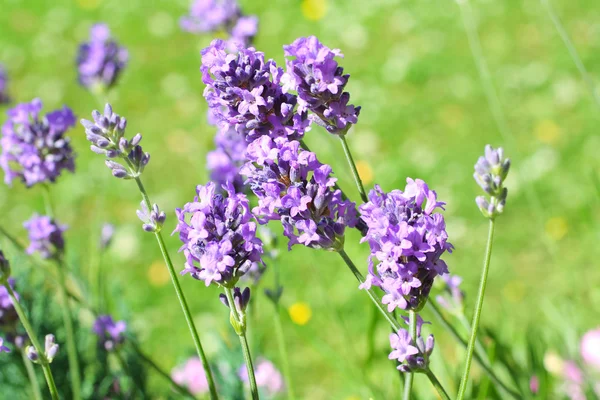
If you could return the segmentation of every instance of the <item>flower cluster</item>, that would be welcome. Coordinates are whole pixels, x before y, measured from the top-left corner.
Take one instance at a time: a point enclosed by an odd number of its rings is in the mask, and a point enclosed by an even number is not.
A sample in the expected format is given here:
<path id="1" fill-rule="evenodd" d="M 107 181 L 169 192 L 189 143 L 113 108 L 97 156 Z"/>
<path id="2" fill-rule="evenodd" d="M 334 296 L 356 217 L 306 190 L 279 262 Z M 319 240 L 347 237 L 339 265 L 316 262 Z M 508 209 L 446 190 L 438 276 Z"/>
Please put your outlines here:
<path id="1" fill-rule="evenodd" d="M 390 344 L 393 349 L 388 358 L 391 360 L 396 360 L 400 363 L 397 369 L 403 372 L 419 372 L 427 369 L 429 364 L 429 359 L 434 347 L 434 339 L 433 335 L 429 335 L 425 341 L 421 335 L 422 324 L 429 322 L 424 322 L 420 316 L 417 316 L 416 326 L 417 328 L 417 335 L 416 340 L 412 339 L 408 330 L 404 329 L 400 329 L 397 333 L 390 334 Z"/>
<path id="2" fill-rule="evenodd" d="M 9 353 L 10 351 L 10 349 L 6 346 L 4 344 L 4 340 L 1 336 L 0 338 L 0 353 L 4 352 Z"/>
<path id="3" fill-rule="evenodd" d="M 204 94 L 216 122 L 223 129 L 232 128 L 250 142 L 261 136 L 285 137 L 291 140 L 302 138 L 310 124 L 306 113 L 296 113 L 297 96 L 283 92 L 280 82 L 283 71 L 271 60 L 265 62 L 263 53 L 251 48 L 241 48 L 233 54 L 226 52 L 226 43 L 221 40 L 214 40 L 209 47 L 202 50 L 202 64 L 201 68 L 203 82 L 207 85 Z"/>
<path id="4" fill-rule="evenodd" d="M 199 358 L 195 357 L 186 361 L 184 365 L 173 369 L 171 376 L 174 382 L 185 387 L 194 395 L 198 395 L 206 393 L 209 391 L 208 383 L 202 362 Z"/>
<path id="5" fill-rule="evenodd" d="M 153 204 L 151 211 L 148 207 L 145 200 L 142 200 L 140 204 L 141 209 L 136 211 L 137 216 L 143 223 L 142 227 L 145 231 L 150 232 L 157 232 L 161 230 L 166 218 L 165 212 L 160 210 L 157 204 Z"/>
<path id="6" fill-rule="evenodd" d="M 40 355 L 34 346 L 28 346 L 26 349 L 26 353 L 28 358 L 35 363 L 51 363 L 57 354 L 59 349 L 59 345 L 55 341 L 55 336 L 51 334 L 45 335 L 45 344 L 44 349 L 43 360 L 40 360 Z"/>
<path id="7" fill-rule="evenodd" d="M 299 98 L 298 102 L 300 110 L 308 109 L 314 113 L 310 118 L 316 123 L 322 126 L 333 134 L 345 134 L 352 124 L 356 124 L 361 108 L 348 103 L 350 99 L 350 94 L 344 90 L 349 78 L 348 74 L 343 74 L 343 68 L 339 66 L 335 58 L 343 56 L 339 49 L 332 50 L 324 45 L 314 36 L 298 38 L 290 45 L 284 46 L 285 56 L 293 58 L 285 60 L 287 68 L 285 76 L 281 79 L 284 83 L 284 92 L 291 90 L 297 91 Z"/>
<path id="8" fill-rule="evenodd" d="M 8 77 L 5 69 L 1 63 L 0 65 L 0 104 L 7 103 L 11 100 L 10 99 L 7 93 L 7 86 Z"/>
<path id="9" fill-rule="evenodd" d="M 39 253 L 41 257 L 47 259 L 60 257 L 64 250 L 64 243 L 63 232 L 68 228 L 64 225 L 60 225 L 53 219 L 48 216 L 41 216 L 35 215 L 23 224 L 28 232 L 30 243 L 27 249 L 27 254 Z"/>
<path id="10" fill-rule="evenodd" d="M 236 192 L 244 192 L 244 182 L 239 172 L 245 161 L 245 155 L 247 144 L 244 137 L 231 128 L 220 128 L 215 138 L 216 149 L 208 153 L 207 158 L 207 168 L 210 172 L 210 178 L 218 187 L 232 184 Z"/>
<path id="11" fill-rule="evenodd" d="M 250 144 L 247 151 L 248 162 L 242 169 L 241 174 L 247 176 L 247 183 L 258 198 L 258 205 L 253 211 L 261 225 L 271 220 L 280 220 L 284 228 L 284 235 L 289 238 L 289 248 L 296 244 L 300 244 L 313 248 L 340 251 L 343 247 L 345 227 L 355 227 L 357 220 L 355 203 L 342 199 L 341 191 L 333 188 L 337 179 L 331 176 L 332 170 L 330 166 L 319 162 L 314 153 L 301 149 L 298 141 L 288 141 L 284 138 L 274 139 L 264 136 Z"/>
<path id="12" fill-rule="evenodd" d="M 69 138 L 65 136 L 65 132 L 75 124 L 75 117 L 72 111 L 66 107 L 41 116 L 42 102 L 37 98 L 28 103 L 21 103 L 7 112 L 9 118 L 2 127 L 0 165 L 5 173 L 5 182 L 10 185 L 15 178 L 20 179 L 29 187 L 37 183 L 53 183 L 60 175 L 64 169 L 74 172 L 74 157 Z"/>
<path id="13" fill-rule="evenodd" d="M 112 175 L 118 178 L 131 179 L 140 176 L 150 159 L 150 154 L 144 152 L 140 144 L 142 138 L 141 134 L 137 134 L 130 140 L 126 139 L 124 135 L 127 123 L 126 119 L 113 112 L 113 110 L 110 104 L 106 104 L 105 109 L 103 114 L 96 110 L 92 112 L 94 122 L 83 119 L 80 121 L 85 129 L 87 139 L 92 143 L 91 150 L 98 154 L 102 154 L 111 159 L 120 158 L 125 161 L 125 166 L 113 160 L 106 160 L 107 167 L 112 170 Z"/>
<path id="14" fill-rule="evenodd" d="M 256 236 L 256 224 L 252 220 L 248 200 L 245 195 L 236 193 L 233 186 L 224 187 L 225 194 L 217 193 L 215 184 L 211 182 L 204 186 L 199 185 L 196 190 L 197 194 L 193 202 L 188 203 L 181 209 L 177 209 L 178 224 L 174 232 L 178 232 L 186 259 L 186 264 L 182 274 L 190 273 L 195 279 L 202 280 L 208 287 L 212 281 L 221 286 L 232 288 L 241 276 L 245 274 L 255 263 L 261 263 L 262 243 Z"/>
<path id="15" fill-rule="evenodd" d="M 259 359 L 254 369 L 257 387 L 264 390 L 268 397 L 272 397 L 282 392 L 285 388 L 284 381 L 282 375 L 271 361 L 264 359 Z M 249 383 L 247 367 L 243 365 L 239 368 L 238 372 L 240 379 L 244 382 Z"/>
<path id="16" fill-rule="evenodd" d="M 258 29 L 258 18 L 255 16 L 243 16 L 236 0 L 195 0 L 190 9 L 189 14 L 180 19 L 180 24 L 183 30 L 194 33 L 204 33 L 222 31 L 226 31 L 229 35 L 227 42 L 229 48 L 234 49 L 238 46 L 245 47 L 249 45 L 256 34 Z"/>
<path id="17" fill-rule="evenodd" d="M 464 308 L 464 293 L 460 288 L 460 284 L 462 283 L 462 279 L 459 275 L 443 274 L 441 277 L 445 284 L 444 293 L 437 296 L 436 299 L 439 305 L 451 313 L 456 314 L 462 313 Z"/>
<path id="18" fill-rule="evenodd" d="M 90 41 L 80 45 L 77 60 L 79 79 L 80 84 L 87 88 L 94 90 L 104 90 L 113 86 L 128 62 L 129 55 L 127 50 L 111 39 L 110 31 L 107 25 L 103 24 L 95 24 L 90 31 Z"/>
<path id="19" fill-rule="evenodd" d="M 108 351 L 112 350 L 117 346 L 124 342 L 125 338 L 126 324 L 124 321 L 117 321 L 116 323 L 110 315 L 100 315 L 95 321 L 93 327 L 93 331 L 98 337 L 98 343 Z"/>
<path id="20" fill-rule="evenodd" d="M 476 202 L 483 215 L 489 218 L 494 218 L 503 211 L 507 196 L 507 188 L 504 187 L 504 182 L 510 168 L 510 160 L 504 157 L 503 148 L 494 149 L 490 145 L 486 145 L 485 150 L 485 155 L 479 158 L 475 166 L 474 178 L 478 184 L 490 197 L 489 201 L 483 196 L 477 196 Z"/>
<path id="21" fill-rule="evenodd" d="M 396 190 L 385 194 L 378 185 L 369 194 L 369 201 L 360 207 L 362 218 L 368 226 L 367 235 L 361 240 L 369 243 L 371 251 L 369 259 L 369 274 L 361 288 L 369 289 L 373 284 L 386 292 L 382 302 L 387 305 L 390 312 L 396 308 L 419 310 L 426 301 L 435 277 L 448 272 L 446 263 L 440 258 L 446 250 L 451 251 L 453 247 L 447 240 L 448 236 L 445 229 L 445 222 L 442 214 L 434 212 L 438 207 L 443 209 L 444 203 L 437 201 L 437 195 L 422 180 L 407 178 L 407 184 L 404 191 Z M 375 268 L 374 262 L 379 262 Z"/>

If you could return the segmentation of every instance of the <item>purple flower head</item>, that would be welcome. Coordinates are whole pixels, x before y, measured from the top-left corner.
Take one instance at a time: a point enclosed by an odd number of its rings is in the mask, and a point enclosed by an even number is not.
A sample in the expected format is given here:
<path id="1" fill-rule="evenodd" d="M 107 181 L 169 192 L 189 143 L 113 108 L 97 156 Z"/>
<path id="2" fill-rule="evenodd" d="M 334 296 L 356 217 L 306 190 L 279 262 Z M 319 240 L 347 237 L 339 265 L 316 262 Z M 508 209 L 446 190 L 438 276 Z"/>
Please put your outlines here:
<path id="1" fill-rule="evenodd" d="M 93 327 L 93 332 L 99 337 L 98 343 L 104 347 L 107 351 L 111 351 L 118 345 L 124 342 L 125 338 L 126 324 L 124 321 L 117 321 L 116 323 L 110 315 L 100 315 L 95 321 Z"/>
<path id="2" fill-rule="evenodd" d="M 445 309 L 451 313 L 456 314 L 461 313 L 464 308 L 464 293 L 459 287 L 462 282 L 462 278 L 458 275 L 444 274 L 440 276 L 445 283 L 444 292 L 436 297 L 436 301 Z"/>
<path id="3" fill-rule="evenodd" d="M 503 211 L 507 196 L 507 188 L 503 186 L 510 168 L 510 160 L 504 157 L 504 153 L 502 148 L 494 149 L 490 145 L 486 145 L 485 150 L 485 155 L 479 158 L 475 166 L 474 179 L 485 192 L 490 195 L 489 200 L 483 196 L 478 196 L 475 201 L 485 217 L 494 218 Z"/>
<path id="4" fill-rule="evenodd" d="M 189 15 L 183 16 L 180 20 L 181 28 L 185 31 L 193 33 L 203 33 L 212 32 L 225 29 L 229 26 L 233 25 L 240 15 L 240 10 L 236 0 L 195 0 L 192 4 L 189 11 Z"/>
<path id="5" fill-rule="evenodd" d="M 85 129 L 86 137 L 92 144 L 90 148 L 95 153 L 104 155 L 109 158 L 105 163 L 115 177 L 125 179 L 132 179 L 140 176 L 150 159 L 150 154 L 144 152 L 140 144 L 142 137 L 141 133 L 136 134 L 130 141 L 124 137 L 127 124 L 127 120 L 114 112 L 110 104 L 106 104 L 103 114 L 96 110 L 92 111 L 93 122 L 88 120 L 82 119 L 80 122 Z M 113 161 L 114 158 L 120 158 L 124 160 L 126 165 Z"/>
<path id="6" fill-rule="evenodd" d="M 55 337 L 52 333 L 45 336 L 45 344 L 43 356 L 39 354 L 37 349 L 33 346 L 27 346 L 26 351 L 27 356 L 33 363 L 40 363 L 42 362 L 47 363 L 51 363 L 57 354 L 59 349 L 59 345 L 55 341 Z"/>
<path id="7" fill-rule="evenodd" d="M 284 235 L 289 238 L 288 248 L 298 243 L 310 247 L 338 251 L 343 248 L 344 231 L 346 227 L 355 227 L 357 220 L 355 203 L 342 199 L 340 190 L 334 190 L 336 179 L 331 176 L 332 171 L 330 166 L 320 163 L 314 153 L 301 149 L 299 142 L 279 138 L 274 140 L 266 135 L 250 144 L 247 151 L 248 162 L 242 169 L 241 174 L 247 177 L 247 183 L 258 198 L 258 205 L 252 212 L 258 216 L 259 223 L 264 224 L 271 220 L 280 220 L 284 228 Z"/>
<path id="8" fill-rule="evenodd" d="M 10 332 L 10 336 L 14 336 L 16 333 L 16 328 L 18 324 L 19 319 L 13 304 L 12 298 L 10 296 L 6 288 L 3 284 L 0 288 L 0 330 L 6 332 Z M 8 282 L 11 288 L 14 291 L 14 284 L 15 282 L 13 278 L 9 278 Z M 18 293 L 14 292 L 16 297 L 19 298 Z M 9 338 L 10 342 L 12 340 Z"/>
<path id="9" fill-rule="evenodd" d="M 10 350 L 7 346 L 4 345 L 4 340 L 1 336 L 0 339 L 0 353 L 4 352 L 9 354 Z"/>
<path id="10" fill-rule="evenodd" d="M 208 153 L 207 158 L 207 168 L 210 172 L 210 179 L 219 187 L 226 186 L 231 183 L 238 193 L 244 192 L 244 184 L 243 179 L 239 172 L 241 166 L 245 163 L 245 159 L 244 155 L 247 147 L 247 143 L 242 135 L 238 134 L 235 130 L 228 128 L 224 129 L 220 128 L 215 138 L 216 149 Z"/>
<path id="11" fill-rule="evenodd" d="M 10 99 L 7 93 L 7 86 L 8 77 L 5 69 L 3 65 L 1 63 L 0 66 L 0 104 L 7 103 L 11 100 Z"/>
<path id="12" fill-rule="evenodd" d="M 335 58 L 343 56 L 339 49 L 330 49 L 324 45 L 314 36 L 299 38 L 290 45 L 284 46 L 285 57 L 289 57 L 286 62 L 287 70 L 282 80 L 284 93 L 292 90 L 298 93 L 299 110 L 310 110 L 315 114 L 310 116 L 313 121 L 326 128 L 331 134 L 345 134 L 352 124 L 356 124 L 360 111 L 360 107 L 349 104 L 350 94 L 344 90 L 350 75 L 343 73 L 343 68 L 339 66 Z"/>
<path id="13" fill-rule="evenodd" d="M 235 53 L 227 53 L 226 43 L 221 40 L 214 40 L 209 47 L 202 50 L 202 81 L 207 85 L 204 94 L 211 110 L 211 114 L 222 129 L 232 128 L 250 142 L 260 136 L 283 137 L 291 139 L 300 139 L 309 126 L 307 114 L 294 111 L 298 99 L 295 95 L 283 93 L 279 81 L 283 71 L 271 60 L 265 62 L 263 53 L 251 48 L 239 48 Z"/>
<path id="14" fill-rule="evenodd" d="M 207 393 L 209 389 L 208 383 L 202 363 L 199 358 L 195 357 L 186 361 L 184 365 L 173 369 L 171 376 L 174 382 L 187 388 L 192 394 L 197 395 Z"/>
<path id="15" fill-rule="evenodd" d="M 165 212 L 160 210 L 157 204 L 153 204 L 151 209 L 147 208 L 149 207 L 143 199 L 140 204 L 140 210 L 137 210 L 136 213 L 138 217 L 143 223 L 142 228 L 147 232 L 159 232 L 162 228 L 166 219 L 166 215 Z"/>
<path id="16" fill-rule="evenodd" d="M 0 165 L 5 173 L 5 182 L 10 185 L 15 178 L 20 179 L 29 187 L 37 183 L 54 183 L 64 170 L 74 171 L 74 157 L 69 138 L 65 136 L 65 132 L 75 124 L 75 117 L 72 111 L 66 107 L 41 116 L 42 104 L 41 100 L 35 99 L 28 103 L 22 103 L 7 111 L 8 119 L 2 127 Z"/>
<path id="17" fill-rule="evenodd" d="M 239 287 L 235 287 L 233 291 L 233 296 L 235 309 L 242 315 L 245 311 L 250 299 L 250 288 L 246 288 L 242 291 Z M 231 306 L 225 294 L 220 294 L 219 297 L 220 300 L 226 307 L 231 308 Z"/>
<path id="18" fill-rule="evenodd" d="M 112 241 L 112 239 L 114 235 L 115 229 L 114 225 L 113 225 L 109 223 L 104 223 L 101 230 L 100 239 L 100 249 L 104 250 L 105 249 L 109 247 Z"/>
<path id="19" fill-rule="evenodd" d="M 90 41 L 80 45 L 77 60 L 79 79 L 80 84 L 87 88 L 92 89 L 101 88 L 105 90 L 113 86 L 117 80 L 127 63 L 129 58 L 128 51 L 111 38 L 110 30 L 106 24 L 95 24 L 90 30 Z"/>
<path id="20" fill-rule="evenodd" d="M 273 363 L 265 359 L 258 359 L 258 360 L 254 369 L 256 382 L 258 388 L 264 390 L 266 394 L 270 397 L 274 396 L 284 391 L 285 387 L 284 380 L 282 375 Z M 243 365 L 238 369 L 238 374 L 241 380 L 246 383 L 249 383 L 247 367 Z"/>
<path id="21" fill-rule="evenodd" d="M 262 243 L 256 236 L 256 225 L 252 218 L 246 196 L 235 192 L 233 186 L 224 187 L 225 194 L 217 193 L 215 184 L 211 182 L 204 186 L 199 185 L 196 190 L 197 194 L 193 202 L 188 203 L 181 209 L 177 209 L 178 224 L 174 232 L 178 232 L 186 259 L 185 268 L 181 274 L 189 273 L 196 279 L 204 281 L 207 287 L 213 281 L 218 285 L 232 288 L 241 276 L 245 274 L 255 263 L 262 263 L 261 256 L 263 252 Z"/>
<path id="22" fill-rule="evenodd" d="M 397 308 L 418 310 L 425 304 L 435 277 L 448 273 L 447 265 L 440 257 L 447 251 L 451 252 L 453 246 L 448 242 L 443 215 L 434 211 L 438 208 L 442 209 L 445 203 L 437 201 L 437 195 L 422 180 L 407 178 L 407 184 L 404 191 L 396 190 L 385 194 L 378 185 L 369 194 L 369 201 L 360 207 L 362 219 L 368 227 L 367 234 L 361 241 L 368 242 L 371 250 L 369 261 L 369 273 L 365 282 L 360 288 L 368 288 L 372 285 L 378 286 L 386 293 L 383 297 L 383 303 L 387 305 L 390 312 Z"/>
<path id="23" fill-rule="evenodd" d="M 434 347 L 434 339 L 433 335 L 429 335 L 426 340 L 423 340 L 421 333 L 422 324 L 430 324 L 426 322 L 419 316 L 417 322 L 417 335 L 416 340 L 411 339 L 409 332 L 405 329 L 401 329 L 396 333 L 390 334 L 390 344 L 393 350 L 389 355 L 388 359 L 396 359 L 399 363 L 397 369 L 403 372 L 416 372 L 425 370 L 429 364 L 429 359 Z M 408 323 L 407 318 L 404 320 Z"/>
<path id="24" fill-rule="evenodd" d="M 66 225 L 60 225 L 54 220 L 47 216 L 39 216 L 36 214 L 23 224 L 27 230 L 29 235 L 30 244 L 27 249 L 27 254 L 39 253 L 41 257 L 47 259 L 61 257 L 64 250 L 64 242 L 63 233 L 67 227 Z"/>

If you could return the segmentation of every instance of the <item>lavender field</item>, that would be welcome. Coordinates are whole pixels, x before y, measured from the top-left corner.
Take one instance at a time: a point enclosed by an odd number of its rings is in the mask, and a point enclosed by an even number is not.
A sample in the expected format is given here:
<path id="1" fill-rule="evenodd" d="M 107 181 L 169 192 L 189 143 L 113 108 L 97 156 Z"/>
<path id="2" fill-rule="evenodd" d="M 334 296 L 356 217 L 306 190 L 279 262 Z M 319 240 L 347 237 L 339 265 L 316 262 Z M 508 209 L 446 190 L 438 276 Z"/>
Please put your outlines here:
<path id="1" fill-rule="evenodd" d="M 595 1 L 532 0 L 528 1 L 250 0 L 0 0 L 0 275 L 0 399 L 439 399 L 600 399 L 600 224 L 600 88 L 600 7 Z"/>

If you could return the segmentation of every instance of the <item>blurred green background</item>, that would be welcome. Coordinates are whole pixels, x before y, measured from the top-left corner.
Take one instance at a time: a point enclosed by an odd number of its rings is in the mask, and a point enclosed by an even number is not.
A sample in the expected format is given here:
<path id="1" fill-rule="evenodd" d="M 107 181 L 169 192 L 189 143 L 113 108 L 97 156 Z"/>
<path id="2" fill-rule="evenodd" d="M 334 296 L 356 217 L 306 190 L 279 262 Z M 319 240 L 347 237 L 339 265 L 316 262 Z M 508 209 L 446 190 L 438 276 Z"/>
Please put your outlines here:
<path id="1" fill-rule="evenodd" d="M 561 353 L 577 352 L 571 338 L 600 323 L 600 293 L 598 180 L 600 141 L 598 130 L 600 104 L 596 104 L 544 7 L 539 1 L 473 1 L 471 5 L 493 85 L 497 88 L 500 116 L 495 120 L 468 43 L 461 6 L 452 1 L 346 0 L 249 0 L 241 2 L 244 13 L 258 15 L 260 24 L 255 46 L 282 65 L 282 47 L 300 36 L 315 35 L 329 47 L 341 49 L 345 56 L 341 64 L 351 77 L 348 87 L 354 104 L 363 106 L 359 121 L 347 137 L 367 187 L 377 183 L 387 190 L 403 188 L 406 177 L 423 178 L 447 205 L 448 234 L 457 251 L 446 257 L 451 272 L 463 276 L 469 311 L 474 301 L 488 226 L 473 202 L 480 190 L 472 179 L 473 165 L 487 143 L 503 147 L 512 160 L 507 207 L 498 224 L 483 323 L 510 343 L 523 342 L 527 326 L 535 326 L 562 346 Z M 77 83 L 75 59 L 78 44 L 87 38 L 91 24 L 106 21 L 116 39 L 131 52 L 129 65 L 108 98 L 116 112 L 128 118 L 128 134 L 144 133 L 143 148 L 153 156 L 143 178 L 152 199 L 169 212 L 165 232 L 175 228 L 174 209 L 193 199 L 195 185 L 206 183 L 205 156 L 213 147 L 214 128 L 207 124 L 199 52 L 212 38 L 181 32 L 177 19 L 188 11 L 188 0 L 76 0 L 0 0 L 0 61 L 9 71 L 9 92 L 15 103 L 41 97 L 47 112 L 65 103 L 83 118 L 102 105 Z M 78 157 L 76 174 L 65 174 L 52 189 L 58 219 L 70 226 L 66 234 L 68 261 L 85 277 L 91 263 L 97 262 L 97 245 L 101 225 L 108 221 L 118 227 L 113 246 L 101 261 L 111 288 L 111 309 L 116 318 L 127 320 L 140 338 L 141 346 L 167 370 L 194 353 L 189 335 L 153 236 L 142 232 L 135 211 L 140 199 L 134 183 L 113 179 L 100 156 L 89 151 L 83 130 L 79 125 L 69 132 Z M 285 288 L 282 300 L 286 310 L 284 323 L 296 389 L 302 399 L 344 399 L 393 398 L 401 386 L 387 358 L 389 329 L 382 320 L 377 331 L 378 357 L 371 365 L 365 365 L 367 325 L 372 311 L 367 295 L 358 291 L 355 279 L 336 255 L 298 247 L 288 254 L 284 241 L 278 265 Z M 557 1 L 555 7 L 594 81 L 600 73 L 600 8 L 595 0 Z M 230 332 L 227 313 L 217 298 L 218 290 L 187 277 L 181 279 L 209 354 L 215 351 L 218 338 Z M 19 183 L 0 188 L 0 224 L 24 242 L 23 221 L 43 209 L 41 188 L 26 189 Z M 305 139 L 322 162 L 331 163 L 342 187 L 354 200 L 359 198 L 338 141 L 316 125 Z M 251 331 L 253 347 L 280 366 L 272 323 L 274 310 L 263 295 L 257 293 Z M 463 352 L 425 311 L 424 318 L 432 320 L 438 348 L 432 365 L 453 393 L 455 389 L 449 379 L 462 365 Z M 349 253 L 365 273 L 368 246 L 359 244 L 357 232 L 350 232 L 346 241 Z M 178 269 L 184 265 L 177 237 L 166 238 Z M 424 378 L 416 378 L 425 399 L 433 396 Z M 272 284 L 272 271 L 264 277 L 263 286 Z M 162 380 L 151 380 L 159 393 Z"/>

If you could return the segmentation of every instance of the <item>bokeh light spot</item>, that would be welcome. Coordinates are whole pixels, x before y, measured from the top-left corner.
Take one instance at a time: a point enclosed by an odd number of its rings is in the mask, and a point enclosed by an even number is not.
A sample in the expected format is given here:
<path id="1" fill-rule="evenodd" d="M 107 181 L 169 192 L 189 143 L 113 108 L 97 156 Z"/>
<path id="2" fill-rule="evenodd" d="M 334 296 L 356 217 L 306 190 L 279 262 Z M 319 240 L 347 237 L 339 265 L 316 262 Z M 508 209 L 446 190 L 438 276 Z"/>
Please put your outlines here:
<path id="1" fill-rule="evenodd" d="M 363 184 L 367 185 L 373 182 L 373 170 L 369 163 L 365 161 L 359 159 L 356 163 L 356 167 Z"/>
<path id="2" fill-rule="evenodd" d="M 325 15 L 327 11 L 327 0 L 304 0 L 301 6 L 302 12 L 305 17 L 310 20 L 316 21 L 322 19 Z"/>
<path id="3" fill-rule="evenodd" d="M 310 307 L 307 303 L 301 302 L 297 302 L 290 306 L 288 310 L 291 319 L 295 324 L 300 325 L 306 325 L 310 320 L 312 316 L 312 311 Z"/>
<path id="4" fill-rule="evenodd" d="M 543 120 L 538 123 L 535 128 L 535 135 L 537 139 L 546 144 L 555 144 L 559 138 L 561 133 L 561 129 L 554 121 L 550 120 Z"/>
<path id="5" fill-rule="evenodd" d="M 102 0 L 77 0 L 77 4 L 78 4 L 80 8 L 87 10 L 91 10 L 95 9 L 101 4 Z"/>
<path id="6" fill-rule="evenodd" d="M 168 283 L 169 279 L 169 275 L 164 264 L 162 260 L 158 260 L 153 262 L 148 270 L 148 279 L 151 285 L 159 287 L 164 285 Z"/>
<path id="7" fill-rule="evenodd" d="M 567 220 L 563 217 L 553 217 L 547 221 L 545 226 L 545 230 L 549 237 L 554 240 L 557 241 L 561 240 L 568 232 L 568 224 Z"/>

